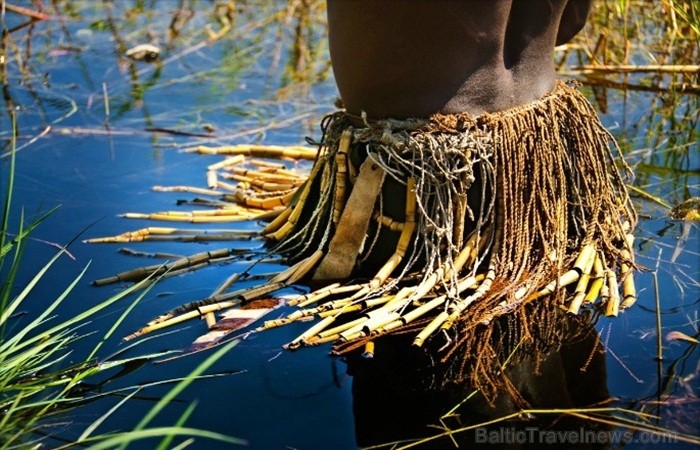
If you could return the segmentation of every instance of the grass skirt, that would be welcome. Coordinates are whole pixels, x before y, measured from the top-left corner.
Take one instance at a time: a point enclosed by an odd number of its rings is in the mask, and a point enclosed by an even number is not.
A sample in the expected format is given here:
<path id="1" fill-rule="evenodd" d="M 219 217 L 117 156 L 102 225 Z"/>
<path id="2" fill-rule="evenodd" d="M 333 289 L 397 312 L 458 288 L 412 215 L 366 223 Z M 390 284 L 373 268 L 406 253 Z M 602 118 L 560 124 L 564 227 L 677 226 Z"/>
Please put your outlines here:
<path id="1" fill-rule="evenodd" d="M 296 282 L 315 286 L 310 293 L 285 297 L 286 303 L 301 308 L 285 317 L 265 322 L 259 331 L 315 316 L 319 320 L 287 346 L 291 348 L 332 342 L 334 354 L 343 355 L 358 349 L 371 357 L 375 343 L 390 335 L 424 350 L 439 367 L 431 381 L 439 385 L 470 379 L 476 387 L 493 392 L 499 372 L 495 359 L 503 336 L 510 334 L 509 342 L 532 342 L 535 337 L 552 344 L 561 335 L 556 318 L 564 311 L 575 314 L 583 308 L 614 315 L 635 302 L 632 230 L 637 220 L 611 149 L 618 149 L 587 100 L 575 89 L 560 82 L 554 91 L 538 101 L 509 110 L 472 117 L 465 114 L 433 116 L 427 119 L 369 121 L 339 112 L 326 117 L 322 124 L 323 135 L 311 174 L 301 187 L 238 197 L 239 203 L 248 205 L 276 199 L 285 205 L 261 233 L 273 253 L 287 256 L 290 266 L 252 294 L 240 296 L 220 308 L 249 303 Z M 220 296 L 191 304 L 187 311 L 203 315 L 201 307 L 223 301 Z M 166 321 L 185 310 L 155 320 Z"/>

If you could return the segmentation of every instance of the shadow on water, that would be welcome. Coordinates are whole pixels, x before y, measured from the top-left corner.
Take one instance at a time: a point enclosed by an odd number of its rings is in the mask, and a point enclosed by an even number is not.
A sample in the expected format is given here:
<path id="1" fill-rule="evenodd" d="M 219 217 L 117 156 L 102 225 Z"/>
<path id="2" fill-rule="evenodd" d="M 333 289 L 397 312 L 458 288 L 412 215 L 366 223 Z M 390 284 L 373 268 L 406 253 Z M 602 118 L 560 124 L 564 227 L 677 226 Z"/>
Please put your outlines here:
<path id="1" fill-rule="evenodd" d="M 420 444 L 420 448 L 449 448 L 454 443 L 467 447 L 477 444 L 501 444 L 498 448 L 538 448 L 559 433 L 575 432 L 581 448 L 610 448 L 607 442 L 598 435 L 612 429 L 606 422 L 611 421 L 610 397 L 607 386 L 604 350 L 597 334 L 589 320 L 562 314 L 555 319 L 546 339 L 544 328 L 533 327 L 530 331 L 535 338 L 527 344 L 523 334 L 511 330 L 507 319 L 502 320 L 494 339 L 501 341 L 504 351 L 495 356 L 501 361 L 506 382 L 498 396 L 487 399 L 471 385 L 460 384 L 443 391 L 433 391 L 428 388 L 435 374 L 424 369 L 431 366 L 424 354 L 418 355 L 405 350 L 410 343 L 400 338 L 375 349 L 375 359 L 367 360 L 359 356 L 348 360 L 348 370 L 353 376 L 353 405 L 357 441 L 362 447 L 392 448 L 391 443 Z M 547 410 L 572 411 L 576 414 L 536 414 Z M 567 443 L 558 440 L 561 449 Z M 593 416 L 598 420 L 590 420 L 585 416 Z"/>
<path id="2" fill-rule="evenodd" d="M 672 434 L 699 435 L 698 415 L 700 260 L 697 198 L 700 194 L 699 116 L 698 12 L 692 3 L 669 0 L 655 2 L 599 1 L 585 31 L 572 43 L 556 50 L 561 74 L 578 78 L 637 175 L 631 190 L 642 219 L 637 233 L 636 250 L 641 267 L 638 304 L 615 319 L 600 317 L 590 323 L 562 316 L 562 340 L 534 349 L 525 345 L 499 357 L 521 403 L 505 392 L 491 404 L 467 385 L 442 393 L 420 389 L 425 383 L 422 359 L 378 346 L 374 359 L 350 358 L 345 366 L 329 361 L 324 348 L 281 354 L 280 346 L 299 334 L 300 329 L 278 330 L 243 341 L 215 371 L 246 370 L 234 379 L 218 377 L 201 381 L 189 395 L 201 403 L 187 424 L 246 438 L 252 448 L 352 448 L 401 441 L 396 447 L 418 444 L 435 448 L 468 447 L 477 441 L 512 449 L 548 443 L 546 430 L 574 433 L 566 439 L 587 439 L 590 448 L 644 448 L 652 444 L 682 447 Z M 35 236 L 45 242 L 66 242 L 92 223 L 91 235 L 116 235 L 133 226 L 113 216 L 132 210 L 167 210 L 184 194 L 151 194 L 151 185 L 200 185 L 210 159 L 177 151 L 198 144 L 213 145 L 254 142 L 297 144 L 306 136 L 318 137 L 317 125 L 324 114 L 333 110 L 336 93 L 326 49 L 324 6 L 320 0 L 218 2 L 180 1 L 93 2 L 55 0 L 43 3 L 48 19 L 39 21 L 6 11 L 2 41 L 3 112 L 0 116 L 0 155 L 9 151 L 9 107 L 17 113 L 19 133 L 16 196 L 31 216 L 61 203 L 62 207 Z M 245 264 L 231 261 L 159 283 L 122 326 L 125 334 L 162 311 L 202 296 Z M 60 271 L 36 293 L 51 296 L 53 286 L 91 259 L 97 262 L 88 277 L 95 279 L 143 264 L 139 258 L 117 255 L 115 246 L 74 245 L 72 252 L 77 261 L 63 260 Z M 109 383 L 142 384 L 187 373 L 201 355 L 143 367 Z M 184 348 L 205 328 L 200 323 L 146 343 L 145 349 Z M 165 242 L 138 249 L 162 257 L 212 250 L 214 244 Z M 76 300 L 65 305 L 60 314 L 73 315 L 109 290 L 86 285 L 76 286 Z M 148 399 L 111 418 L 105 429 L 130 428 L 148 408 Z M 77 426 L 109 409 L 118 400 L 108 397 L 84 406 L 69 417 Z M 30 246 L 26 279 L 52 249 L 36 240 Z M 126 56 L 128 50 L 145 43 L 160 49 L 151 62 Z M 106 329 L 124 307 L 118 307 L 93 321 L 95 329 Z M 185 407 L 174 401 L 164 422 L 172 423 Z M 68 441 L 80 432 L 69 427 L 58 434 Z M 147 394 L 155 398 L 164 393 L 153 385 Z"/>

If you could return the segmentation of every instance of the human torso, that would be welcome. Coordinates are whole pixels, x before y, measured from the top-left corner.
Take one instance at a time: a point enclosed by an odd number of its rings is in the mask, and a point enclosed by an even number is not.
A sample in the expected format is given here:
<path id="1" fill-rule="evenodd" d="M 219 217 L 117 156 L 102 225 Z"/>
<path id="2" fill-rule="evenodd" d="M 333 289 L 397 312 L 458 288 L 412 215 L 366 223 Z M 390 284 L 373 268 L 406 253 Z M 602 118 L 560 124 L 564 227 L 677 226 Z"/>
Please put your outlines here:
<path id="1" fill-rule="evenodd" d="M 337 84 L 343 101 L 349 112 L 358 114 L 364 111 L 370 118 L 393 117 L 424 117 L 437 112 L 449 113 L 466 112 L 476 114 L 501 110 L 540 98 L 554 87 L 555 75 L 552 53 L 567 0 L 343 0 L 328 0 L 328 10 L 331 56 Z"/>

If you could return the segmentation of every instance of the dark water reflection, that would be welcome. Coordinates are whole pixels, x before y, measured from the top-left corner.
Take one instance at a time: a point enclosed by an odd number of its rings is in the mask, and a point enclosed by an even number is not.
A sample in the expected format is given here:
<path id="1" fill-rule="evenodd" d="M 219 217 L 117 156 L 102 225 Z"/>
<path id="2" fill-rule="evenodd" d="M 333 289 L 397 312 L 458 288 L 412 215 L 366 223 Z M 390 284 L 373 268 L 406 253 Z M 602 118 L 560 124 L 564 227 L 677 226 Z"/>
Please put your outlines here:
<path id="1" fill-rule="evenodd" d="M 76 236 L 109 236 L 149 224 L 115 217 L 123 212 L 169 210 L 182 194 L 152 194 L 151 185 L 202 185 L 206 167 L 213 159 L 180 152 L 180 148 L 203 142 L 214 145 L 236 142 L 302 143 L 304 136 L 318 137 L 317 124 L 324 113 L 331 111 L 336 94 L 325 55 L 322 3 L 258 1 L 240 2 L 232 30 L 217 41 L 207 42 L 206 25 L 216 31 L 225 25 L 210 2 L 117 2 L 111 5 L 91 2 L 55 2 L 63 17 L 23 27 L 5 36 L 5 55 L 22 55 L 6 64 L 5 98 L 0 119 L 0 154 L 9 151 L 8 105 L 16 109 L 19 129 L 14 215 L 34 216 L 58 204 L 62 207 L 35 232 L 17 285 L 25 284 L 56 250 L 45 242 L 64 244 Z M 291 326 L 245 340 L 214 367 L 213 372 L 245 372 L 203 380 L 187 390 L 156 424 L 172 424 L 193 398 L 200 403 L 187 425 L 216 431 L 249 440 L 250 448 L 355 449 L 357 432 L 360 445 L 433 434 L 436 428 L 426 428 L 465 397 L 467 386 L 445 397 L 411 391 L 383 367 L 396 352 L 370 360 L 350 363 L 357 380 L 354 389 L 344 363 L 329 358 L 324 347 L 284 354 L 280 346 L 298 335 L 302 328 Z M 691 435 L 698 435 L 698 350 L 691 342 L 663 340 L 663 361 L 657 361 L 654 271 L 661 303 L 662 336 L 676 330 L 697 338 L 700 267 L 700 236 L 697 223 L 672 220 L 657 203 L 638 198 L 636 203 L 643 216 L 637 235 L 639 262 L 650 270 L 638 277 L 640 297 L 637 306 L 613 320 L 600 318 L 593 331 L 536 363 L 527 357 L 507 370 L 533 408 L 565 408 L 595 404 L 612 395 L 615 405 L 660 416 L 651 423 Z M 673 204 L 700 194 L 700 156 L 698 150 L 697 97 L 677 94 L 664 100 L 649 92 L 584 88 L 637 170 L 637 185 Z M 64 257 L 39 286 L 26 312 L 36 313 L 91 260 L 89 272 L 59 313 L 73 315 L 122 288 L 93 288 L 88 281 L 144 264 L 144 260 L 117 254 L 118 246 L 73 244 L 71 258 Z M 241 266 L 230 263 L 168 280 L 152 290 L 121 327 L 124 335 L 163 311 L 207 294 Z M 168 363 L 146 366 L 103 387 L 126 386 L 185 375 L 207 355 L 198 355 Z M 514 411 L 504 395 L 493 410 L 475 396 L 444 422 L 454 429 Z M 139 352 L 186 347 L 205 327 L 198 322 L 164 338 L 143 342 Z M 107 399 L 83 407 L 71 415 L 74 425 L 60 431 L 69 440 L 119 400 Z M 115 413 L 104 430 L 131 428 L 154 403 L 144 398 Z M 153 40 L 163 48 L 160 64 L 136 63 L 122 55 L 126 48 Z M 571 418 L 542 417 L 516 426 L 552 426 L 559 430 L 598 429 L 602 426 Z M 184 255 L 220 247 L 215 244 L 161 243 L 137 249 Z M 127 302 L 91 322 L 89 330 L 106 330 L 125 307 Z M 7 13 L 6 28 L 22 26 L 25 18 Z M 467 448 L 477 436 L 464 431 L 456 437 Z M 642 433 L 625 448 L 645 448 Z M 168 390 L 163 385 L 146 391 L 154 399 Z M 434 448 L 451 448 L 449 439 L 433 440 Z M 88 344 L 70 356 L 76 360 L 90 351 Z M 191 136 L 146 130 L 152 128 L 178 130 Z M 2 161 L 2 185 L 4 190 L 8 166 L 6 157 Z M 604 355 L 592 349 L 599 338 L 607 351 Z M 105 353 L 121 347 L 116 336 Z M 313 5 L 304 12 L 289 5 Z M 507 423 L 492 425 L 492 430 L 516 425 Z M 215 448 L 200 441 L 193 448 Z"/>
<path id="2" fill-rule="evenodd" d="M 609 426 L 575 417 L 545 416 L 527 418 L 528 414 L 515 414 L 524 409 L 577 409 L 608 406 L 610 396 L 607 385 L 605 355 L 597 333 L 590 323 L 563 315 L 556 322 L 559 329 L 566 331 L 547 344 L 548 349 L 543 351 L 527 345 L 517 346 L 510 335 L 507 320 L 502 320 L 496 339 L 504 339 L 507 354 L 499 355 L 500 361 L 508 360 L 504 373 L 512 385 L 503 388 L 497 397 L 488 400 L 466 382 L 439 392 L 419 388 L 430 381 L 431 375 L 423 368 L 430 365 L 423 355 L 412 354 L 407 339 L 398 338 L 389 343 L 378 342 L 375 359 L 367 360 L 360 356 L 348 360 L 348 372 L 353 375 L 353 407 L 358 445 L 368 446 L 410 438 L 419 441 L 434 436 L 439 430 L 426 426 L 440 424 L 453 430 L 476 424 L 487 424 L 455 434 L 425 441 L 420 448 L 450 448 L 452 440 L 467 448 L 477 443 L 490 445 L 499 444 L 496 448 L 539 448 L 554 433 L 575 430 L 576 434 L 584 433 L 585 437 L 566 441 L 582 444 L 576 448 L 610 448 L 609 444 L 597 436 L 610 430 Z M 506 388 L 517 390 L 517 399 L 507 393 Z M 508 416 L 509 420 L 493 422 Z M 561 440 L 558 448 L 566 447 Z"/>

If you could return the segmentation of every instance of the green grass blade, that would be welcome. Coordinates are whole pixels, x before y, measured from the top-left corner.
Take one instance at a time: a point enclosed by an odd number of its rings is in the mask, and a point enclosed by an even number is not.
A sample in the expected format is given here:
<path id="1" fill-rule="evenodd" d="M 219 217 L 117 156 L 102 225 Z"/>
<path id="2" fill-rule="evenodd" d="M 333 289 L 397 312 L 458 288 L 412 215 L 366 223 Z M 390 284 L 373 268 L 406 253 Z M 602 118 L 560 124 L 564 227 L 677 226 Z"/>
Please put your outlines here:
<path id="1" fill-rule="evenodd" d="M 7 306 L 9 303 L 16 277 L 19 272 L 22 255 L 26 244 L 26 240 L 17 241 L 9 272 L 0 289 L 0 313 L 6 310 Z M 4 337 L 6 324 L 4 322 L 0 322 L 0 337 Z M 5 257 L 0 258 L 0 266 L 4 262 Z M 20 220 L 20 233 L 23 222 L 23 220 Z M 6 233 L 4 229 L 2 233 Z"/>
<path id="2" fill-rule="evenodd" d="M 112 325 L 102 338 L 96 345 L 93 349 L 90 354 L 86 359 L 91 360 L 97 353 L 99 349 L 113 334 L 116 330 L 126 318 L 133 309 L 143 298 L 157 283 L 159 279 L 157 279 L 155 283 L 150 283 L 124 311 L 116 321 Z"/>
<path id="3" fill-rule="evenodd" d="M 141 390 L 137 389 L 125 397 L 119 402 L 87 427 L 75 442 L 78 443 L 85 441 L 104 421 L 116 411 L 120 408 L 129 400 Z"/>
<path id="4" fill-rule="evenodd" d="M 61 249 L 51 258 L 48 263 L 44 265 L 30 281 L 15 299 L 4 309 L 0 315 L 0 325 L 3 325 L 12 314 L 19 306 L 53 264 L 66 250 Z"/>
<path id="5" fill-rule="evenodd" d="M 45 335 L 50 335 L 66 329 L 75 324 L 84 321 L 93 315 L 134 292 L 142 288 L 143 284 L 151 282 L 149 278 L 131 286 L 87 310 L 60 323 L 43 333 Z M 14 346 L 15 350 L 32 345 L 42 338 L 42 336 L 35 336 L 20 343 Z M 4 346 L 0 346 L 0 352 L 2 352 Z"/>
<path id="6" fill-rule="evenodd" d="M 14 112 L 10 110 L 11 127 L 10 160 L 10 164 L 9 165 L 7 191 L 5 195 L 2 222 L 0 230 L 0 248 L 4 248 L 8 229 L 13 190 L 16 159 L 16 151 L 17 127 L 16 118 Z M 4 259 L 0 254 L 0 269 L 2 269 Z"/>
<path id="7" fill-rule="evenodd" d="M 191 415 L 196 407 L 197 403 L 196 401 L 191 403 L 183 413 L 178 419 L 176 423 L 174 424 L 174 428 L 178 428 L 183 427 L 187 420 Z M 174 435 L 166 435 L 159 445 L 156 450 L 168 450 L 168 449 L 174 438 Z"/>
<path id="8" fill-rule="evenodd" d="M 161 410 L 179 394 L 200 375 L 239 342 L 235 340 L 222 347 L 200 364 L 184 379 L 175 386 L 162 398 L 158 402 L 142 419 L 137 425 L 134 430 L 135 432 L 142 431 L 155 416 L 161 412 Z M 119 448 L 125 448 L 126 444 Z"/>
<path id="9" fill-rule="evenodd" d="M 22 341 L 26 335 L 37 328 L 44 320 L 47 317 L 57 308 L 73 289 L 82 278 L 86 272 L 90 264 L 89 262 L 74 279 L 52 303 L 35 319 L 24 327 L 10 339 L 5 343 L 9 349 L 17 342 Z"/>
<path id="10" fill-rule="evenodd" d="M 54 213 L 60 207 L 54 207 L 52 209 L 33 221 L 25 228 L 23 227 L 14 237 L 10 242 L 5 242 L 0 248 L 0 260 L 19 242 L 29 237 L 29 236 L 34 229 L 47 218 Z M 7 233 L 7 232 L 3 233 L 3 239 Z"/>
<path id="11" fill-rule="evenodd" d="M 161 437 L 166 435 L 198 437 L 222 442 L 235 445 L 247 445 L 247 441 L 240 439 L 213 432 L 191 428 L 181 427 L 156 427 L 147 429 L 116 434 L 86 447 L 91 450 L 97 450 L 110 449 L 120 445 L 127 445 L 130 443 L 144 439 Z M 57 450 L 72 448 L 72 444 L 68 446 L 60 447 Z"/>
<path id="12" fill-rule="evenodd" d="M 178 445 L 172 448 L 172 450 L 182 450 L 184 449 L 195 442 L 196 441 L 192 438 L 188 439 L 187 439 Z"/>

